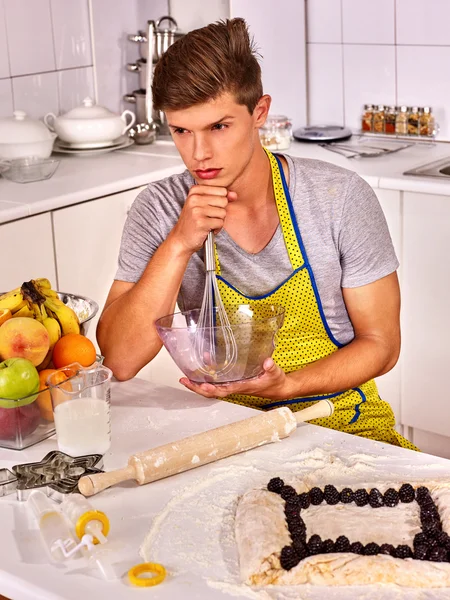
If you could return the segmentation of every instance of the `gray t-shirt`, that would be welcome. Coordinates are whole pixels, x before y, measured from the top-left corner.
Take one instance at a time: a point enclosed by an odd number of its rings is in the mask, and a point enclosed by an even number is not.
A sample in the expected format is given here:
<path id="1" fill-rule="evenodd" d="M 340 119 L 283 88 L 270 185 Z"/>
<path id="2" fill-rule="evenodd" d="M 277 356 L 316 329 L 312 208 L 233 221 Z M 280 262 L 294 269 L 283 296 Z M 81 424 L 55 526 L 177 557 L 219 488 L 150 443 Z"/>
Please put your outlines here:
<path id="1" fill-rule="evenodd" d="M 399 265 L 392 243 L 384 215 L 375 194 L 368 184 L 353 172 L 323 161 L 290 157 L 286 155 L 289 171 L 289 190 L 304 246 L 315 277 L 325 316 L 334 337 L 343 345 L 354 338 L 353 328 L 346 311 L 341 288 L 359 287 L 373 282 L 395 271 Z M 152 256 L 176 223 L 190 188 L 195 184 L 190 172 L 186 171 L 148 185 L 136 198 L 129 213 L 124 229 L 119 257 L 119 264 L 115 279 L 128 282 L 138 282 Z M 265 295 L 288 277 L 292 271 L 280 225 L 265 248 L 256 254 L 250 254 L 238 246 L 224 229 L 215 237 L 223 278 L 248 297 Z M 205 279 L 202 249 L 192 256 L 185 272 L 177 303 L 182 311 L 201 307 Z"/>

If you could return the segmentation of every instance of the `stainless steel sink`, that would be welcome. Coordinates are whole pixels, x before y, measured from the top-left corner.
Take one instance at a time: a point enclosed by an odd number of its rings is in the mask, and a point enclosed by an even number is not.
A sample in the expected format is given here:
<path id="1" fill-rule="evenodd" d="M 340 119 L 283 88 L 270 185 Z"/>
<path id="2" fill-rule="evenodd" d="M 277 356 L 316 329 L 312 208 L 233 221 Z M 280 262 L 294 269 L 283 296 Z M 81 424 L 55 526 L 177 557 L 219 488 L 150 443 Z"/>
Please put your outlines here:
<path id="1" fill-rule="evenodd" d="M 404 172 L 403 175 L 409 175 L 434 177 L 443 178 L 450 178 L 450 156 L 445 158 L 441 159 Z"/>

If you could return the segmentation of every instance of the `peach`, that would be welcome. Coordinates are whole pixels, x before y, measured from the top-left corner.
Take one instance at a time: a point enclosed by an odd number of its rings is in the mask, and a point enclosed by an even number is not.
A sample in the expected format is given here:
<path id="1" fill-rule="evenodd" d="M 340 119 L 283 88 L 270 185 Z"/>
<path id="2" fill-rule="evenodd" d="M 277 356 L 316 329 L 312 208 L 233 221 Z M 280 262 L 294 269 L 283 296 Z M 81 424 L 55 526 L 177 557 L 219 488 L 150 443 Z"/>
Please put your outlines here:
<path id="1" fill-rule="evenodd" d="M 24 358 L 30 360 L 34 366 L 39 365 L 45 358 L 49 349 L 50 343 L 49 335 L 44 325 L 33 318 L 23 317 L 18 317 L 13 319 L 9 319 L 0 326 L 0 356 L 1 360 L 5 360 L 9 358 Z"/>

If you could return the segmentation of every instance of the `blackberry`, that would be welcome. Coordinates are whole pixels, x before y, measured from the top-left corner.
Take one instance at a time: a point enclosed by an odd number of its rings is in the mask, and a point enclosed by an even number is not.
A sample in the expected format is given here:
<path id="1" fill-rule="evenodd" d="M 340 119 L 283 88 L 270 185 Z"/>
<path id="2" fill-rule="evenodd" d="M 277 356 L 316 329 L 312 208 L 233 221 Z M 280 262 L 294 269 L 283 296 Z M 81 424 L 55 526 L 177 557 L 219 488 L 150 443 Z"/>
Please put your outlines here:
<path id="1" fill-rule="evenodd" d="M 317 487 L 315 487 L 310 490 L 309 495 L 310 501 L 312 505 L 320 505 L 323 500 L 323 493 L 321 489 Z"/>
<path id="2" fill-rule="evenodd" d="M 399 490 L 399 498 L 401 502 L 405 503 L 409 503 L 415 500 L 415 491 L 411 484 L 407 483 L 401 486 Z"/>
<path id="3" fill-rule="evenodd" d="M 290 502 L 285 503 L 285 510 L 284 508 L 285 514 L 287 519 L 296 518 L 298 519 L 300 514 L 300 509 L 298 505 Z"/>
<path id="4" fill-rule="evenodd" d="M 428 551 L 428 546 L 423 544 L 418 544 L 420 545 L 416 545 L 414 549 L 413 558 L 417 560 L 426 560 Z"/>
<path id="5" fill-rule="evenodd" d="M 368 503 L 369 499 L 369 495 L 365 489 L 358 489 L 355 493 L 354 491 L 353 497 L 355 504 L 360 507 L 364 506 Z"/>
<path id="6" fill-rule="evenodd" d="M 446 532 L 442 531 L 438 531 L 433 535 L 436 540 L 439 546 L 446 548 L 448 550 L 450 550 L 450 538 Z"/>
<path id="7" fill-rule="evenodd" d="M 428 545 L 428 536 L 423 532 L 421 532 L 415 535 L 413 543 L 414 547 L 417 545 Z"/>
<path id="8" fill-rule="evenodd" d="M 396 549 L 395 550 L 395 557 L 398 558 L 402 559 L 411 558 L 413 555 L 411 548 L 407 545 L 398 545 Z"/>
<path id="9" fill-rule="evenodd" d="M 376 508 L 380 507 L 384 505 L 383 495 L 381 493 L 377 488 L 372 488 L 369 494 L 369 503 L 372 508 Z"/>
<path id="10" fill-rule="evenodd" d="M 385 506 L 392 507 L 394 507 L 398 505 L 399 501 L 399 494 L 395 489 L 391 488 L 389 488 L 384 494 L 383 499 L 384 497 L 384 502 Z"/>
<path id="11" fill-rule="evenodd" d="M 280 493 L 281 490 L 284 486 L 284 482 L 281 478 L 277 477 L 271 479 L 268 484 L 267 487 L 268 490 L 275 493 Z"/>
<path id="12" fill-rule="evenodd" d="M 339 503 L 340 499 L 340 497 L 339 493 L 334 485 L 326 485 L 324 489 L 324 498 L 327 504 L 331 505 L 335 505 Z"/>
<path id="13" fill-rule="evenodd" d="M 307 531 L 304 523 L 301 519 L 301 522 L 298 518 L 297 520 L 288 522 L 288 528 L 291 535 L 294 534 L 301 534 Z"/>
<path id="14" fill-rule="evenodd" d="M 424 532 L 431 534 L 437 533 L 441 528 L 441 525 L 439 521 L 432 519 L 422 519 L 422 527 Z"/>
<path id="15" fill-rule="evenodd" d="M 427 558 L 427 559 L 434 562 L 446 562 L 447 560 L 447 553 L 445 549 L 437 546 L 428 551 Z"/>
<path id="16" fill-rule="evenodd" d="M 345 504 L 350 503 L 353 501 L 353 491 L 349 488 L 344 488 L 340 493 L 340 501 Z"/>
<path id="17" fill-rule="evenodd" d="M 322 549 L 322 541 L 320 536 L 316 534 L 312 536 L 311 537 L 307 543 L 308 550 L 311 555 L 320 554 Z"/>
<path id="18" fill-rule="evenodd" d="M 281 488 L 280 495 L 286 502 L 290 502 L 294 503 L 297 499 L 297 494 L 295 490 L 292 486 L 286 485 Z"/>
<path id="19" fill-rule="evenodd" d="M 364 555 L 365 555 L 369 556 L 378 554 L 380 550 L 380 546 L 376 543 L 372 542 L 365 545 L 364 550 Z"/>
<path id="20" fill-rule="evenodd" d="M 361 555 L 365 554 L 364 553 L 364 547 L 362 543 L 360 542 L 355 542 L 350 545 L 350 552 Z"/>
<path id="21" fill-rule="evenodd" d="M 422 503 L 430 498 L 430 494 L 428 488 L 424 487 L 426 486 L 422 486 L 416 489 L 416 499 L 419 504 L 423 504 Z"/>
<path id="22" fill-rule="evenodd" d="M 349 552 L 350 550 L 350 543 L 347 537 L 342 535 L 336 539 L 334 546 L 335 546 L 335 552 Z"/>
<path id="23" fill-rule="evenodd" d="M 379 553 L 381 554 L 394 556 L 395 554 L 395 547 L 391 544 L 385 543 L 380 546 L 380 550 Z"/>
<path id="24" fill-rule="evenodd" d="M 299 559 L 305 558 L 308 554 L 308 550 L 306 544 L 306 535 L 302 534 L 296 534 L 291 536 L 292 540 L 292 544 L 295 549 L 297 554 L 301 558 Z"/>
<path id="25" fill-rule="evenodd" d="M 295 550 L 292 546 L 286 546 L 281 549 L 280 561 L 281 567 L 286 570 L 289 570 L 296 566 L 300 561 L 299 557 Z"/>
<path id="26" fill-rule="evenodd" d="M 310 500 L 309 493 L 303 493 L 298 496 L 298 502 L 301 509 L 307 509 L 310 505 Z"/>
<path id="27" fill-rule="evenodd" d="M 331 553 L 335 551 L 335 544 L 331 539 L 327 539 L 322 543 L 322 547 L 321 552 L 324 553 Z"/>

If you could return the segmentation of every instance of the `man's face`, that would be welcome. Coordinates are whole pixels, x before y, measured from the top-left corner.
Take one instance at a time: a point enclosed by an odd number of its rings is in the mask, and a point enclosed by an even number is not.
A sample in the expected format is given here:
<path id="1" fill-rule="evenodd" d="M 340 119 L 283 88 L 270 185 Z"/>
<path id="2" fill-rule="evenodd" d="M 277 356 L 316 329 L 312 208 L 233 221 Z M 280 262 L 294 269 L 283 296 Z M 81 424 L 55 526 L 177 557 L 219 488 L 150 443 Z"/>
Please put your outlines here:
<path id="1" fill-rule="evenodd" d="M 180 110 L 167 110 L 166 114 L 174 142 L 186 166 L 198 184 L 224 187 L 229 188 L 242 174 L 252 158 L 254 151 L 260 145 L 258 130 L 265 121 L 270 105 L 270 96 L 263 96 L 251 116 L 245 105 L 238 104 L 231 93 L 225 93 L 214 100 Z"/>

